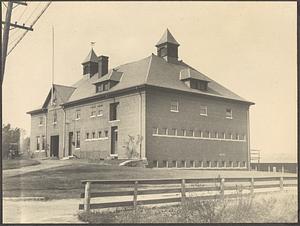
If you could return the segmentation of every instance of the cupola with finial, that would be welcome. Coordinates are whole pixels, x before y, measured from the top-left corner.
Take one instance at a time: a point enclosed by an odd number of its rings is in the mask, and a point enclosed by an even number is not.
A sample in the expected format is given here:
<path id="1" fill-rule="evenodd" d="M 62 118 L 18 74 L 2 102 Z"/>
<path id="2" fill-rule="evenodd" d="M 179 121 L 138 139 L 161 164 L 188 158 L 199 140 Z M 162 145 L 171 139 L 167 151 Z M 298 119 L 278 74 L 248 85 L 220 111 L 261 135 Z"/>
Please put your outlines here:
<path id="1" fill-rule="evenodd" d="M 157 55 L 160 57 L 164 58 L 167 62 L 174 63 L 178 62 L 178 48 L 180 44 L 178 43 L 168 29 L 167 29 L 159 41 L 156 45 L 157 49 Z"/>
<path id="2" fill-rule="evenodd" d="M 98 58 L 96 54 L 93 49 L 94 42 L 91 42 L 91 49 L 88 55 L 82 63 L 83 67 L 83 75 L 88 75 L 90 79 L 90 77 L 91 77 L 98 72 Z"/>

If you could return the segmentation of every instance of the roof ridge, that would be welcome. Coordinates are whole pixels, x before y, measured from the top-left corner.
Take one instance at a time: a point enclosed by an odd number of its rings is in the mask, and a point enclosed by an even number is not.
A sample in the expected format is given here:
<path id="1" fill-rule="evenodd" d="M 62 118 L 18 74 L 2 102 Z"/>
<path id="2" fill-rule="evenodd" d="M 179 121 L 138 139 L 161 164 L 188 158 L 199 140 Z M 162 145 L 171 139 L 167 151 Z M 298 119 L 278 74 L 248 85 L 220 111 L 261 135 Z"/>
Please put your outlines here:
<path id="1" fill-rule="evenodd" d="M 147 83 L 148 78 L 150 70 L 152 64 L 152 60 L 154 55 L 153 52 L 150 57 L 150 59 L 148 65 L 147 72 L 146 74 L 145 81 L 143 82 Z"/>
<path id="2" fill-rule="evenodd" d="M 73 88 L 76 89 L 76 87 L 63 85 L 59 84 L 52 84 L 55 86 L 60 86 L 69 88 Z"/>

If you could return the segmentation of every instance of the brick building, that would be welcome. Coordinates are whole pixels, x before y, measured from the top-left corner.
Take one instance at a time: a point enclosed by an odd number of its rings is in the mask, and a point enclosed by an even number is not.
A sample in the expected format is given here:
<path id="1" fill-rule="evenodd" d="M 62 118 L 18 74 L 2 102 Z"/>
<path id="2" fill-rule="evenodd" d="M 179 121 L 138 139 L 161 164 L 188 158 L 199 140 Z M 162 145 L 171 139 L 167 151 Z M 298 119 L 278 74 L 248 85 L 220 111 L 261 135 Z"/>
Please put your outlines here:
<path id="1" fill-rule="evenodd" d="M 96 159 L 114 157 L 121 159 L 129 158 L 126 147 L 130 136 L 134 136 L 136 140 L 141 140 L 134 145 L 138 157 L 147 159 L 151 167 L 241 167 L 246 168 L 249 163 L 249 108 L 253 103 L 244 99 L 227 89 L 178 58 L 178 50 L 179 44 L 167 29 L 157 44 L 157 55 L 153 54 L 141 60 L 125 64 L 109 69 L 108 56 L 97 56 L 92 48 L 82 65 L 83 69 L 82 79 L 71 86 L 53 85 L 46 99 L 41 108 L 28 112 L 31 116 L 31 150 L 40 155 L 53 156 L 60 158 L 75 155 L 81 158 L 92 158 Z"/>

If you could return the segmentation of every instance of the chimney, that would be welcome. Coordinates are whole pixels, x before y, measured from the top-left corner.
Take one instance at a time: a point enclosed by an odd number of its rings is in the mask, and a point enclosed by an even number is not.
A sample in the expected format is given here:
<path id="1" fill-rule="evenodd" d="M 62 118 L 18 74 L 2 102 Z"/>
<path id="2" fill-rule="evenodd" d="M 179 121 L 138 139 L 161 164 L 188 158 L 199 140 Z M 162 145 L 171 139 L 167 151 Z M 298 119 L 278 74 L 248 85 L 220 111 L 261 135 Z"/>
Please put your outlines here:
<path id="1" fill-rule="evenodd" d="M 108 73 L 108 59 L 109 57 L 102 55 L 98 57 L 98 70 L 99 78 Z"/>

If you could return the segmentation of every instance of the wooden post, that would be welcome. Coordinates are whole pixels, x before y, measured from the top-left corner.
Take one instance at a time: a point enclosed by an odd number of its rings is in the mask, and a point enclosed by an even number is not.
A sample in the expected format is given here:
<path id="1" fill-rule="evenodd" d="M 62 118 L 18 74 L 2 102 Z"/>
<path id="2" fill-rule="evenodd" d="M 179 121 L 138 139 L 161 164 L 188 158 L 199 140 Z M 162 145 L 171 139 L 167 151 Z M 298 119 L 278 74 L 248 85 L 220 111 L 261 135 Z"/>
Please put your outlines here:
<path id="1" fill-rule="evenodd" d="M 220 195 L 223 200 L 224 197 L 224 189 L 225 179 L 223 178 L 221 178 L 220 183 Z"/>
<path id="2" fill-rule="evenodd" d="M 91 182 L 86 182 L 85 187 L 84 205 L 84 210 L 88 212 L 90 211 L 90 206 L 91 190 Z"/>
<path id="3" fill-rule="evenodd" d="M 251 180 L 250 191 L 251 196 L 255 195 L 254 194 L 254 179 L 252 176 Z"/>
<path id="4" fill-rule="evenodd" d="M 181 186 L 181 202 L 183 203 L 184 202 L 186 198 L 185 189 L 185 179 L 182 179 Z"/>
<path id="5" fill-rule="evenodd" d="M 137 202 L 138 188 L 138 181 L 135 181 L 134 185 L 134 189 L 133 204 L 135 210 L 137 206 Z"/>
<path id="6" fill-rule="evenodd" d="M 281 175 L 280 180 L 280 191 L 283 191 L 283 177 Z"/>

